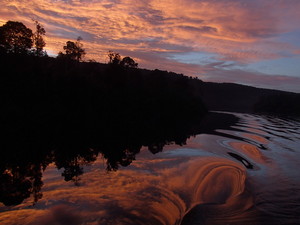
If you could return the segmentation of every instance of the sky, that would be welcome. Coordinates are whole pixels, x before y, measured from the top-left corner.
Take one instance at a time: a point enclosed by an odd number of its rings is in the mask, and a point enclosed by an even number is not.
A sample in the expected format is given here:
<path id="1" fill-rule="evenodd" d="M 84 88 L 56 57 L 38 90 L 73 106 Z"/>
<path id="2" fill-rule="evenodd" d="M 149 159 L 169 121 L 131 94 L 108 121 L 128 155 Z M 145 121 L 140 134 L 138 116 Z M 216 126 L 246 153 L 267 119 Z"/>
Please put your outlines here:
<path id="1" fill-rule="evenodd" d="M 246 190 L 246 170 L 241 163 L 197 149 L 182 148 L 177 146 L 170 147 L 171 151 L 165 149 L 163 153 L 153 155 L 144 148 L 139 154 L 137 160 L 129 166 L 113 172 L 106 172 L 104 160 L 100 158 L 91 166 L 83 166 L 84 174 L 79 177 L 79 186 L 75 186 L 73 182 L 66 182 L 61 174 L 64 170 L 57 171 L 54 164 L 48 166 L 43 175 L 42 197 L 33 208 L 31 198 L 27 199 L 21 204 L 8 209 L 0 205 L 0 220 L 2 225 L 15 225 L 19 224 L 30 225 L 42 225 L 65 224 L 78 225 L 87 224 L 91 225 L 110 224 L 177 224 L 190 209 L 197 204 L 202 203 L 205 210 L 205 205 L 215 205 L 211 214 L 206 209 L 205 219 L 212 217 L 216 220 L 217 215 L 221 215 L 222 220 L 248 221 L 256 216 L 256 210 L 246 210 L 253 206 L 253 195 L 249 190 L 249 183 Z M 259 158 L 259 154 L 254 156 L 253 152 L 249 152 L 245 147 L 244 151 L 255 158 Z M 204 145 L 197 143 L 193 144 L 198 147 Z M 226 210 L 227 214 L 224 213 L 224 206 L 227 206 Z M 228 154 L 224 150 L 222 154 Z M 201 141 L 206 139 L 200 137 Z"/>
<path id="2" fill-rule="evenodd" d="M 54 56 L 60 51 L 68 40 L 75 41 L 78 36 L 82 37 L 83 46 L 87 53 L 85 59 L 93 59 L 102 63 L 108 62 L 107 52 L 111 50 L 119 53 L 123 56 L 129 56 L 139 63 L 139 68 L 167 70 L 199 78 L 204 81 L 221 82 L 231 82 L 259 87 L 283 90 L 300 93 L 300 0 L 151 0 L 18 0 L 0 0 L 0 25 L 4 24 L 9 20 L 22 22 L 28 27 L 34 30 L 34 24 L 32 20 L 38 20 L 46 29 L 46 49 L 49 55 Z"/>

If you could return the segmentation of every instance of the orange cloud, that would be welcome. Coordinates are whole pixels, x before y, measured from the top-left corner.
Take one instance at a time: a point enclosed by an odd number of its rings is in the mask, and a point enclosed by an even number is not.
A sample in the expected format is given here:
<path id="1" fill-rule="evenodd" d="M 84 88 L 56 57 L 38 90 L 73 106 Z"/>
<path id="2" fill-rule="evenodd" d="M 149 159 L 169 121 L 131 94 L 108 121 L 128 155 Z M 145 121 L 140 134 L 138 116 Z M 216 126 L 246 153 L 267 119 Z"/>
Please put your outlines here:
<path id="1" fill-rule="evenodd" d="M 190 208 L 197 204 L 210 203 L 222 203 L 232 198 L 236 198 L 244 192 L 246 175 L 243 166 L 230 160 L 218 157 L 200 157 L 194 158 L 166 154 L 164 158 L 153 157 L 147 160 L 141 159 L 131 166 L 112 173 L 106 173 L 100 158 L 93 167 L 98 169 L 86 172 L 81 178 L 78 186 L 64 181 L 53 166 L 49 166 L 44 175 L 43 197 L 34 208 L 30 207 L 30 201 L 25 202 L 20 206 L 16 206 L 17 215 L 14 210 L 0 213 L 1 224 L 22 224 L 26 225 L 45 224 L 60 224 L 66 221 L 70 224 L 107 224 L 111 223 L 126 224 L 176 224 Z"/>
<path id="2" fill-rule="evenodd" d="M 277 26 L 278 20 L 265 6 L 269 4 L 252 4 L 239 1 L 206 1 L 195 1 L 187 0 L 178 2 L 153 0 L 148 2 L 128 0 L 120 2 L 114 1 L 55 1 L 39 0 L 27 1 L 5 0 L 1 10 L 2 22 L 9 19 L 15 19 L 30 24 L 31 17 L 40 20 L 45 26 L 49 36 L 48 49 L 58 50 L 57 42 L 62 46 L 65 38 L 75 38 L 80 35 L 86 40 L 88 53 L 95 54 L 99 51 L 110 48 L 117 49 L 131 49 L 137 51 L 146 49 L 152 51 L 165 51 L 163 47 L 159 49 L 154 48 L 148 40 L 151 39 L 175 45 L 189 45 L 195 50 L 214 52 L 223 55 L 230 55 L 234 59 L 246 59 L 260 54 L 252 50 L 254 42 L 276 35 L 280 31 Z M 259 53 L 264 57 L 270 54 Z M 244 46 L 241 53 L 240 46 Z M 123 39 L 125 46 L 121 45 Z"/>
<path id="3" fill-rule="evenodd" d="M 170 0 L 159 1 L 161 0 L 140 1 L 126 0 L 122 1 L 110 0 L 101 1 L 97 0 L 74 1 L 54 0 L 2 0 L 2 6 L 0 10 L 0 23 L 4 24 L 8 20 L 16 20 L 24 22 L 28 26 L 33 28 L 32 18 L 38 20 L 45 26 L 46 32 L 47 51 L 52 54 L 57 54 L 63 47 L 68 40 L 75 40 L 78 36 L 82 36 L 87 59 L 94 59 L 101 62 L 107 62 L 106 52 L 111 49 L 124 55 L 129 55 L 137 60 L 140 66 L 152 69 L 158 68 L 180 72 L 190 75 L 195 75 L 204 71 L 198 66 L 191 69 L 188 63 L 181 64 L 176 60 L 168 57 L 173 54 L 191 52 L 198 52 L 214 54 L 213 60 L 234 61 L 238 63 L 249 63 L 269 59 L 274 59 L 285 57 L 289 54 L 297 54 L 294 44 L 278 39 L 279 35 L 298 29 L 300 2 L 293 0 L 271 2 L 267 0 L 255 0 L 251 1 L 239 0 L 184 0 L 175 2 Z"/>

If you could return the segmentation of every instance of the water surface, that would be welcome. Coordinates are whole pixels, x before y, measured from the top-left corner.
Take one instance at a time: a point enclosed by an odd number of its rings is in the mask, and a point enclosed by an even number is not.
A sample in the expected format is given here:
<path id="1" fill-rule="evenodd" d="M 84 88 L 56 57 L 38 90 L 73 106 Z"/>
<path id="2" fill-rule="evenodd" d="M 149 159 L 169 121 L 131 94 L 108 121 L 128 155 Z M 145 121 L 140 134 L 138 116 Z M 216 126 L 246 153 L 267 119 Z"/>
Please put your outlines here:
<path id="1" fill-rule="evenodd" d="M 147 224 L 151 225 L 168 224 L 234 224 L 238 225 L 270 224 L 300 224 L 300 122 L 294 119 L 234 113 L 218 113 L 203 121 L 197 135 L 188 134 L 184 137 L 179 137 L 142 146 L 137 145 L 123 150 L 121 155 L 111 155 L 89 148 L 86 152 L 68 158 L 68 153 L 44 156 L 43 161 L 33 160 L 25 166 L 6 163 L 6 168 L 2 168 L 0 206 L 0 224 L 31 224 L 101 224 L 105 225 L 114 224 L 126 225 L 133 224 Z M 27 168 L 28 172 L 24 173 L 18 168 Z M 111 146 L 119 145 L 111 139 Z"/>

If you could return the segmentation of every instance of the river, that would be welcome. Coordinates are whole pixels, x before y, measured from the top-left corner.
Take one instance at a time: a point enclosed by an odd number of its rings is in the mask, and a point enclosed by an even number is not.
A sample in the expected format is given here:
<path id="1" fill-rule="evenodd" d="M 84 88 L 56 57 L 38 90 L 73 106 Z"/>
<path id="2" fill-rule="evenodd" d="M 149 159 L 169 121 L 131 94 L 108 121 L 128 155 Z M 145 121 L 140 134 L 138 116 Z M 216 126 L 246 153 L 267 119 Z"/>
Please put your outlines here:
<path id="1" fill-rule="evenodd" d="M 204 129 L 201 133 L 191 136 L 181 144 L 169 143 L 153 154 L 146 146 L 141 147 L 136 154 L 125 153 L 130 156 L 130 163 L 111 170 L 107 170 L 107 158 L 98 153 L 93 160 L 77 159 L 81 167 L 72 167 L 60 166 L 48 158 L 48 162 L 42 168 L 41 172 L 36 172 L 40 178 L 40 185 L 31 186 L 30 191 L 23 195 L 23 199 L 16 204 L 6 204 L 0 203 L 0 224 L 5 225 L 59 225 L 66 224 L 75 225 L 79 224 L 100 225 L 131 225 L 145 224 L 154 225 L 167 224 L 171 225 L 178 224 L 187 225 L 200 224 L 217 225 L 221 224 L 248 225 L 289 225 L 300 224 L 300 122 L 296 119 L 237 113 L 219 113 L 219 115 L 229 115 L 236 118 L 235 122 L 221 127 L 220 122 L 212 129 Z M 37 177 L 27 179 L 31 182 L 38 182 Z M 1 198 L 3 203 L 6 196 L 3 193 Z M 6 169 L 7 177 L 12 172 Z M 68 172 L 77 174 L 68 177 Z"/>

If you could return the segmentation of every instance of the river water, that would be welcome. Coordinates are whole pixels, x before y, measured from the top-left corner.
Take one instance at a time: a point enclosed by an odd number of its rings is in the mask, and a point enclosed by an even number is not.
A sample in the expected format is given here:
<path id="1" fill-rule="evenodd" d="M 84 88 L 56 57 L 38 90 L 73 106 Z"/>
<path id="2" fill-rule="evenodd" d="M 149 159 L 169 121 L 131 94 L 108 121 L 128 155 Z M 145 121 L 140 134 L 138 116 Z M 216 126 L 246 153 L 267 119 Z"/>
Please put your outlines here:
<path id="1" fill-rule="evenodd" d="M 56 163 L 52 162 L 43 167 L 42 182 L 38 197 L 34 196 L 34 190 L 19 204 L 0 204 L 0 224 L 4 225 L 25 224 L 35 225 L 42 224 L 47 225 L 76 224 L 107 225 L 113 224 L 128 225 L 149 224 L 153 225 L 168 224 L 182 224 L 186 225 L 201 224 L 213 225 L 218 224 L 250 225 L 275 224 L 300 224 L 300 120 L 246 114 L 230 113 L 223 113 L 236 117 L 236 122 L 227 126 L 217 126 L 213 129 L 209 129 L 187 139 L 186 143 L 179 145 L 170 143 L 164 146 L 163 151 L 153 154 L 145 146 L 140 149 L 139 153 L 132 157 L 132 162 L 126 167 L 119 166 L 118 170 L 108 171 L 105 157 L 100 153 L 92 163 L 81 163 L 82 170 L 73 179 L 66 179 L 66 171 Z"/>

